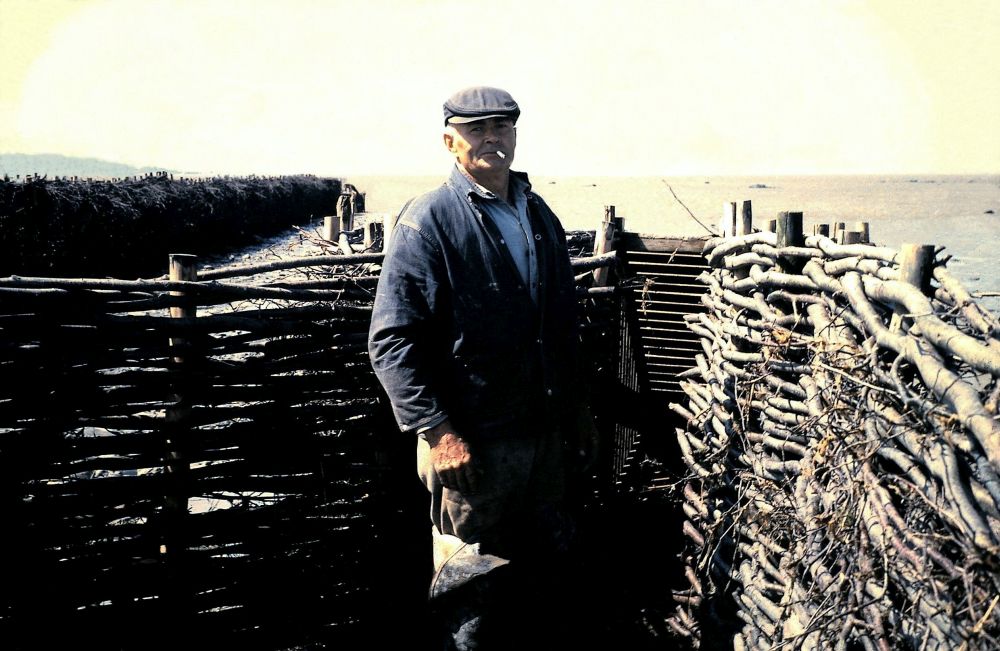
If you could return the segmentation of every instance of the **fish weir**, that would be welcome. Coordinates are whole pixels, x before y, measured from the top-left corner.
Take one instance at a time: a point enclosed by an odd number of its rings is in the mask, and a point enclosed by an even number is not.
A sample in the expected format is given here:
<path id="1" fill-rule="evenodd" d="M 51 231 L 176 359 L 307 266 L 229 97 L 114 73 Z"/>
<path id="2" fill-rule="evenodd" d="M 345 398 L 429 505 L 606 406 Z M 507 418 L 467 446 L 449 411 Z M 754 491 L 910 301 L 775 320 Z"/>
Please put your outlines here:
<path id="1" fill-rule="evenodd" d="M 574 479 L 573 496 L 590 541 L 591 620 L 624 648 L 953 648 L 994 649 L 1000 632 L 998 426 L 1000 325 L 949 273 L 943 252 L 924 244 L 889 250 L 836 227 L 806 238 L 799 213 L 781 213 L 764 232 L 753 228 L 749 205 L 726 204 L 721 237 L 652 237 L 628 232 L 610 205 L 596 231 L 569 233 L 580 307 L 579 333 L 589 396 L 605 447 L 595 473 Z M 422 488 L 412 480 L 412 439 L 399 433 L 367 359 L 367 333 L 384 241 L 393 229 L 389 218 L 382 229 L 347 225 L 322 243 L 323 254 L 204 270 L 191 257 L 174 256 L 170 275 L 149 279 L 0 277 L 0 478 L 7 529 L 2 551 L 20 567 L 0 594 L 0 629 L 44 643 L 109 640 L 121 648 L 149 648 L 152 630 L 163 644 L 234 644 L 269 649 L 386 643 L 420 636 L 430 543 Z"/>
<path id="2" fill-rule="evenodd" d="M 1000 321 L 978 306 L 950 273 L 933 245 L 904 245 L 900 251 L 857 242 L 864 238 L 841 234 L 841 244 L 823 235 L 802 237 L 800 213 L 783 213 L 773 224 L 774 231 L 709 239 L 703 252 L 712 269 L 701 274 L 704 311 L 686 318 L 703 349 L 683 381 L 687 399 L 670 405 L 686 421 L 675 433 L 688 471 L 683 480 L 688 587 L 674 595 L 679 605 L 669 625 L 703 648 L 770 649 L 776 648 L 885 649 L 936 648 L 991 649 L 1000 645 L 998 552 L 1000 548 L 1000 426 L 996 410 L 1000 387 Z"/>

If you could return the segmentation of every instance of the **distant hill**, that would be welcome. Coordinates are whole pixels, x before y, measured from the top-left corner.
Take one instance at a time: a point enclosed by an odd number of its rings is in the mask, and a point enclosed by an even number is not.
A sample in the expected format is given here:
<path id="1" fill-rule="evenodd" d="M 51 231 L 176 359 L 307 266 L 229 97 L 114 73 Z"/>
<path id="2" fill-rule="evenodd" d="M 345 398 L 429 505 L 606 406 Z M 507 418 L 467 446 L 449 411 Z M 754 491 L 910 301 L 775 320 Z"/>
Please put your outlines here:
<path id="1" fill-rule="evenodd" d="M 172 171 L 153 167 L 138 167 L 91 158 L 74 157 L 52 154 L 10 154 L 0 154 L 0 176 L 6 175 L 12 179 L 20 175 L 22 178 L 27 175 L 68 176 L 91 177 L 120 177 L 140 175 L 160 171 Z"/>

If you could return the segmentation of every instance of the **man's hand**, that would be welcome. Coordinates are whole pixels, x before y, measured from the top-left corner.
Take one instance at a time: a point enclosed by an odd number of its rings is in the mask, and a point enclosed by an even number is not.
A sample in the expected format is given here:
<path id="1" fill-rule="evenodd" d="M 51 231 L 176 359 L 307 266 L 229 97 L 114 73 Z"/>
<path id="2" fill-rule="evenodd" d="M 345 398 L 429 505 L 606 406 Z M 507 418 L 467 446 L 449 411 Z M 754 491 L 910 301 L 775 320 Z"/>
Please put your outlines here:
<path id="1" fill-rule="evenodd" d="M 433 467 L 444 487 L 464 493 L 472 494 L 478 490 L 479 471 L 474 467 L 471 451 L 466 441 L 453 429 L 448 419 L 424 433 L 430 447 L 430 459 Z"/>

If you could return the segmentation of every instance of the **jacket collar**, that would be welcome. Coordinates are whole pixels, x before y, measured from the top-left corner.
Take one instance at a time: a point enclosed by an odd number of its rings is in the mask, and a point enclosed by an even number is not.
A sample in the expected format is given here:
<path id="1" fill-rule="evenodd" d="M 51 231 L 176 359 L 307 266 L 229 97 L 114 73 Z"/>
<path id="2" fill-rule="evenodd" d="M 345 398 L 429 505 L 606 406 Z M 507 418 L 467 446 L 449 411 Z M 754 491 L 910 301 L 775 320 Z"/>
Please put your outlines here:
<path id="1" fill-rule="evenodd" d="M 476 182 L 456 164 L 453 167 L 447 183 L 460 192 L 463 196 L 469 197 L 476 195 L 484 199 L 496 199 L 495 195 Z M 512 182 L 520 181 L 525 187 L 524 191 L 530 198 L 531 190 L 531 185 L 527 173 L 511 170 Z"/>

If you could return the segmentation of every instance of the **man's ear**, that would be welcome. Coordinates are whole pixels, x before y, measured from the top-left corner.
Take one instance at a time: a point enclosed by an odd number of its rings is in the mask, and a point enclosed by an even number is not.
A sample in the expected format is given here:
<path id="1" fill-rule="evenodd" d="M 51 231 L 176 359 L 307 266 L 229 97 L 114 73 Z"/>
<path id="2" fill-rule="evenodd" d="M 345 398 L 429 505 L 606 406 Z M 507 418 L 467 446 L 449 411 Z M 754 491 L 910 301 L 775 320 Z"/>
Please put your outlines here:
<path id="1" fill-rule="evenodd" d="M 450 153 L 455 153 L 454 146 L 454 134 L 450 128 L 446 128 L 443 134 L 443 141 L 445 146 Z"/>

